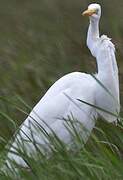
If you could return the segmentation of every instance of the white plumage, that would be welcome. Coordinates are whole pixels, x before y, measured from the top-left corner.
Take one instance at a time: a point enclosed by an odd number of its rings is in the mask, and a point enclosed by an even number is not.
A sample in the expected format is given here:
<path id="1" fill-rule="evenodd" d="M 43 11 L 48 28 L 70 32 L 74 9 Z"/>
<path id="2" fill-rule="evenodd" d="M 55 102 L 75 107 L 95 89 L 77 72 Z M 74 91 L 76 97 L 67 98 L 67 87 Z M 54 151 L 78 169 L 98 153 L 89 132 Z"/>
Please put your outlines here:
<path id="1" fill-rule="evenodd" d="M 115 56 L 115 49 L 113 45 L 108 37 L 103 35 L 104 36 L 99 37 L 99 27 L 98 25 L 101 13 L 101 9 L 100 5 L 96 4 L 91 4 L 88 8 L 82 15 L 88 15 L 90 19 L 90 22 L 87 39 L 87 44 L 93 56 L 96 57 L 98 69 L 98 73 L 94 76 L 111 92 L 112 96 L 108 93 L 102 87 L 91 75 L 79 72 L 75 72 L 68 74 L 64 76 L 53 84 L 42 98 L 34 108 L 30 114 L 21 126 L 20 129 L 20 133 L 24 140 L 28 140 L 27 135 L 32 138 L 30 130 L 31 122 L 35 125 L 36 121 L 46 129 L 48 133 L 52 133 L 46 125 L 41 119 L 43 119 L 57 135 L 60 139 L 66 143 L 68 143 L 71 141 L 71 137 L 69 133 L 65 127 L 62 118 L 68 118 L 68 116 L 72 116 L 82 123 L 85 128 L 90 132 L 93 128 L 95 124 L 95 117 L 97 118 L 99 114 L 105 119 L 110 122 L 116 121 L 117 119 L 116 117 L 81 102 L 76 99 L 78 99 L 100 107 L 115 114 L 119 112 L 119 91 L 118 70 L 116 61 Z M 36 142 L 46 145 L 46 139 L 40 136 L 35 127 L 33 125 L 32 128 L 33 136 Z M 19 164 L 25 166 L 26 164 L 22 158 L 14 154 L 9 152 L 8 157 L 15 160 Z M 29 154 L 33 151 L 32 143 L 26 142 L 22 145 L 24 145 Z M 16 135 L 14 143 L 12 145 L 17 148 L 18 145 L 19 135 Z M 88 137 L 84 137 L 85 141 L 86 141 Z M 15 151 L 12 146 L 11 150 Z"/>

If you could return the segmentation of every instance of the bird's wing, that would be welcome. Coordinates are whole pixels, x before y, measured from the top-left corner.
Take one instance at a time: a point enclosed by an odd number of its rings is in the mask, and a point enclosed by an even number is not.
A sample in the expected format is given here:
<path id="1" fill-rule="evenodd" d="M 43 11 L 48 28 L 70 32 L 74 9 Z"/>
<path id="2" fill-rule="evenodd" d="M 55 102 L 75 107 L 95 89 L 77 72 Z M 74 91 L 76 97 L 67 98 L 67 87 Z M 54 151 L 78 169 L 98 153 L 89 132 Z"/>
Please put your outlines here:
<path id="1" fill-rule="evenodd" d="M 65 110 L 64 113 L 64 119 L 60 118 L 61 119 L 58 119 L 51 124 L 51 127 L 60 139 L 67 143 L 69 143 L 71 137 L 66 127 L 65 129 L 66 121 L 71 120 L 72 121 L 74 122 L 75 128 L 77 128 L 78 133 L 80 131 L 83 138 L 84 142 L 88 139 L 87 138 L 95 124 L 96 113 L 93 107 L 79 101 L 78 99 L 88 102 L 93 105 L 94 103 L 95 98 L 94 97 L 94 90 L 89 84 L 90 89 L 88 89 L 87 90 L 88 84 L 88 82 L 83 82 L 83 87 L 84 88 L 80 89 L 80 85 L 78 84 L 69 92 L 71 93 L 65 92 L 63 92 L 63 93 L 67 99 L 66 99 L 69 105 Z M 83 131 L 80 127 L 80 122 L 83 127 Z M 65 122 L 64 120 L 65 119 L 66 120 Z M 88 92 L 86 91 L 88 90 Z M 77 93 L 74 93 L 75 92 Z M 85 130 L 87 131 L 84 131 Z"/>
<path id="2" fill-rule="evenodd" d="M 69 82 L 69 84 L 69 88 L 62 90 L 58 93 L 58 92 L 52 96 L 51 96 L 53 92 L 54 94 L 55 89 L 52 89 L 51 95 L 49 90 L 49 95 L 47 96 L 45 100 L 41 101 L 36 105 L 27 118 L 21 128 L 25 132 L 29 132 L 28 128 L 29 124 L 29 121 L 35 122 L 33 121 L 35 120 L 46 129 L 48 130 L 46 123 L 49 126 L 56 127 L 56 124 L 61 124 L 60 119 L 67 118 L 72 113 L 75 118 L 81 122 L 85 124 L 87 124 L 85 122 L 90 119 L 90 115 L 93 108 L 88 106 L 88 105 L 80 103 L 77 99 L 79 99 L 83 100 L 92 104 L 94 104 L 94 96 L 95 98 L 94 89 L 94 84 L 95 82 L 91 76 L 87 75 L 86 76 L 78 74 L 73 74 L 78 77 L 75 78 L 72 74 L 70 79 L 69 77 L 69 81 L 71 80 L 73 82 Z M 55 87 L 56 86 L 52 87 L 55 88 Z"/>
<path id="3" fill-rule="evenodd" d="M 49 131 L 48 128 L 49 130 L 48 126 L 49 126 L 60 118 L 63 118 L 65 113 L 66 112 L 68 108 L 70 103 L 66 97 L 65 97 L 64 93 L 66 93 L 70 94 L 71 89 L 66 89 L 48 101 L 46 103 L 46 101 L 42 103 L 37 104 L 33 109 L 27 118 L 24 122 L 21 127 L 21 131 L 22 130 L 28 134 L 30 137 L 30 132 L 29 127 L 30 121 L 32 124 L 36 124 L 37 123 L 44 128 Z M 32 128 L 33 132 L 35 132 L 34 128 L 33 130 Z"/>
<path id="4" fill-rule="evenodd" d="M 21 126 L 20 129 L 19 133 L 15 136 L 15 140 L 13 144 L 17 149 L 18 147 L 18 140 L 20 145 L 22 144 L 30 155 L 34 149 L 35 152 L 35 148 L 33 144 L 29 139 L 30 138 L 33 142 L 35 139 L 35 142 L 43 145 L 46 147 L 47 142 L 46 144 L 47 139 L 46 138 L 37 127 L 39 125 L 46 130 L 48 134 L 52 133 L 51 129 L 55 132 L 58 137 L 66 143 L 70 142 L 71 137 L 68 131 L 65 126 L 65 119 L 72 115 L 76 119 L 89 129 L 92 129 L 92 124 L 91 117 L 92 117 L 94 112 L 92 107 L 78 101 L 77 99 L 83 100 L 87 102 L 94 103 L 94 84 L 95 82 L 93 78 L 89 75 L 81 73 L 71 73 L 57 81 L 48 91 L 46 94 L 33 109 L 27 118 Z M 8 155 L 9 159 L 13 159 L 17 162 L 23 166 L 26 166 L 25 162 L 18 156 L 14 154 L 10 153 Z M 86 134 L 82 134 L 84 141 L 88 137 L 84 135 Z M 11 148 L 12 151 L 16 151 L 12 146 Z M 33 138 L 32 136 L 33 133 Z"/>
<path id="5" fill-rule="evenodd" d="M 27 118 L 22 125 L 20 129 L 21 129 L 19 133 L 15 138 L 15 140 L 13 144 L 14 147 L 18 148 L 18 141 L 20 141 L 20 145 L 22 143 L 25 148 L 29 154 L 35 149 L 34 144 L 29 141 L 28 136 L 32 141 L 32 131 L 33 133 L 33 139 L 34 139 L 36 143 L 46 146 L 46 142 L 47 140 L 45 136 L 43 136 L 39 130 L 38 132 L 38 128 L 35 128 L 37 124 L 36 122 L 45 129 L 49 134 L 53 132 L 48 128 L 50 127 L 61 140 L 65 143 L 69 143 L 71 139 L 71 136 L 69 132 L 65 126 L 65 119 L 67 120 L 68 116 L 74 115 L 72 116 L 74 117 L 85 125 L 89 124 L 90 116 L 92 111 L 90 107 L 84 104 L 80 103 L 77 99 L 78 99 L 82 98 L 81 93 L 81 91 L 79 91 L 79 83 L 78 86 L 69 88 L 61 92 L 54 97 L 48 101 L 40 104 L 33 109 L 30 114 Z M 25 162 L 22 159 L 22 158 L 12 153 L 9 153 L 8 156 L 9 158 L 13 159 L 17 162 L 23 166 L 26 166 Z M 83 82 L 83 91 L 82 95 L 84 92 L 87 96 L 83 99 L 85 100 L 90 99 L 91 101 L 90 97 L 93 97 L 93 94 L 89 96 L 89 90 L 85 89 L 87 83 Z M 82 134 L 84 140 L 87 139 L 87 134 Z M 12 151 L 16 151 L 12 146 L 11 148 Z M 74 93 L 74 90 L 76 90 L 76 93 Z M 46 124 L 43 122 L 45 120 Z M 21 142 L 22 141 L 23 138 L 23 142 Z"/>
<path id="6" fill-rule="evenodd" d="M 69 101 L 64 94 L 65 93 L 70 94 L 70 89 L 66 89 L 66 90 L 62 92 L 53 98 L 52 100 L 42 103 L 35 107 L 34 108 L 26 119 L 21 126 L 19 131 L 15 135 L 15 140 L 13 144 L 12 145 L 16 148 L 18 149 L 18 141 L 21 146 L 22 143 L 28 153 L 31 153 L 35 148 L 29 139 L 34 140 L 38 144 L 45 144 L 46 138 L 41 132 L 41 126 L 43 131 L 43 127 L 47 133 L 51 133 L 50 127 L 52 129 L 51 124 L 55 123 L 59 125 L 56 129 L 54 127 L 53 130 L 57 132 L 61 123 L 58 122 L 60 122 L 59 119 L 63 117 L 68 108 L 70 103 Z M 21 163 L 19 164 L 24 164 L 23 160 L 19 157 L 11 153 L 9 153 L 8 156 L 13 159 L 14 159 Z M 11 149 L 12 151 L 16 151 L 12 146 Z M 32 134 L 33 132 L 33 136 L 32 138 Z"/>
<path id="7" fill-rule="evenodd" d="M 46 93 L 41 99 L 39 102 L 39 104 L 42 103 L 49 101 L 49 99 L 51 99 L 57 95 L 61 92 L 65 90 L 66 89 L 70 88 L 70 90 L 73 86 L 75 84 L 80 80 L 84 82 L 86 81 L 87 82 L 89 81 L 90 82 L 92 81 L 92 77 L 89 75 L 85 73 L 77 72 L 74 72 L 70 73 L 64 76 L 58 80 L 50 87 Z M 82 85 L 81 88 L 84 86 L 81 82 Z"/>

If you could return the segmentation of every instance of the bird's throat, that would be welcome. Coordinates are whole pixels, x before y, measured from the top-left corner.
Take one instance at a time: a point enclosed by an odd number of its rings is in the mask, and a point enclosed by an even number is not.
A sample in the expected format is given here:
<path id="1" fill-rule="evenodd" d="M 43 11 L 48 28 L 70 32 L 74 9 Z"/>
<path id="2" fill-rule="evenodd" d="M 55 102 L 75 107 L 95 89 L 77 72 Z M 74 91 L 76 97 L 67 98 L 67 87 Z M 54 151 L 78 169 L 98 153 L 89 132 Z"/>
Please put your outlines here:
<path id="1" fill-rule="evenodd" d="M 87 45 L 91 52 L 94 57 L 96 57 L 95 50 L 97 43 L 97 42 L 99 38 L 99 20 L 95 20 L 90 18 L 90 22 L 88 30 L 87 39 Z"/>

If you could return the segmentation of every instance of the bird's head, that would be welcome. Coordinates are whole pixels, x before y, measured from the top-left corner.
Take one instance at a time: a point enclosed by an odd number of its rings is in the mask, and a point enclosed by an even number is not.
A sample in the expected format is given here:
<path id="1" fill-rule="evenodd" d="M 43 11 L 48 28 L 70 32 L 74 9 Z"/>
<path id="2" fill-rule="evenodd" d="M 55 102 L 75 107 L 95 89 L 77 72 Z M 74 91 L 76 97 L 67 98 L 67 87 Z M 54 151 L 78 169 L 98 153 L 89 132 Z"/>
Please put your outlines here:
<path id="1" fill-rule="evenodd" d="M 89 16 L 91 20 L 92 19 L 100 19 L 101 13 L 101 6 L 99 4 L 93 3 L 94 4 L 90 4 L 87 9 L 88 10 L 86 10 L 81 14 L 84 16 Z"/>

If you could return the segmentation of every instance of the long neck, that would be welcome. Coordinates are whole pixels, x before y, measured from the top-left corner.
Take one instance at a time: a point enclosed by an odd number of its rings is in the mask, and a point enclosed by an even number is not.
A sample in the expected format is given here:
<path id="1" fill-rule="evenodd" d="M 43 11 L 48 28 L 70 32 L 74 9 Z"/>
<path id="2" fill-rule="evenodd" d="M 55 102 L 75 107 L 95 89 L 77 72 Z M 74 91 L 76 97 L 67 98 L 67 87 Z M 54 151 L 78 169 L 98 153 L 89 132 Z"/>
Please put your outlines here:
<path id="1" fill-rule="evenodd" d="M 87 36 L 87 45 L 91 52 L 94 57 L 96 57 L 95 50 L 96 43 L 99 38 L 99 19 L 93 19 L 91 16 L 90 21 L 90 23 Z"/>

